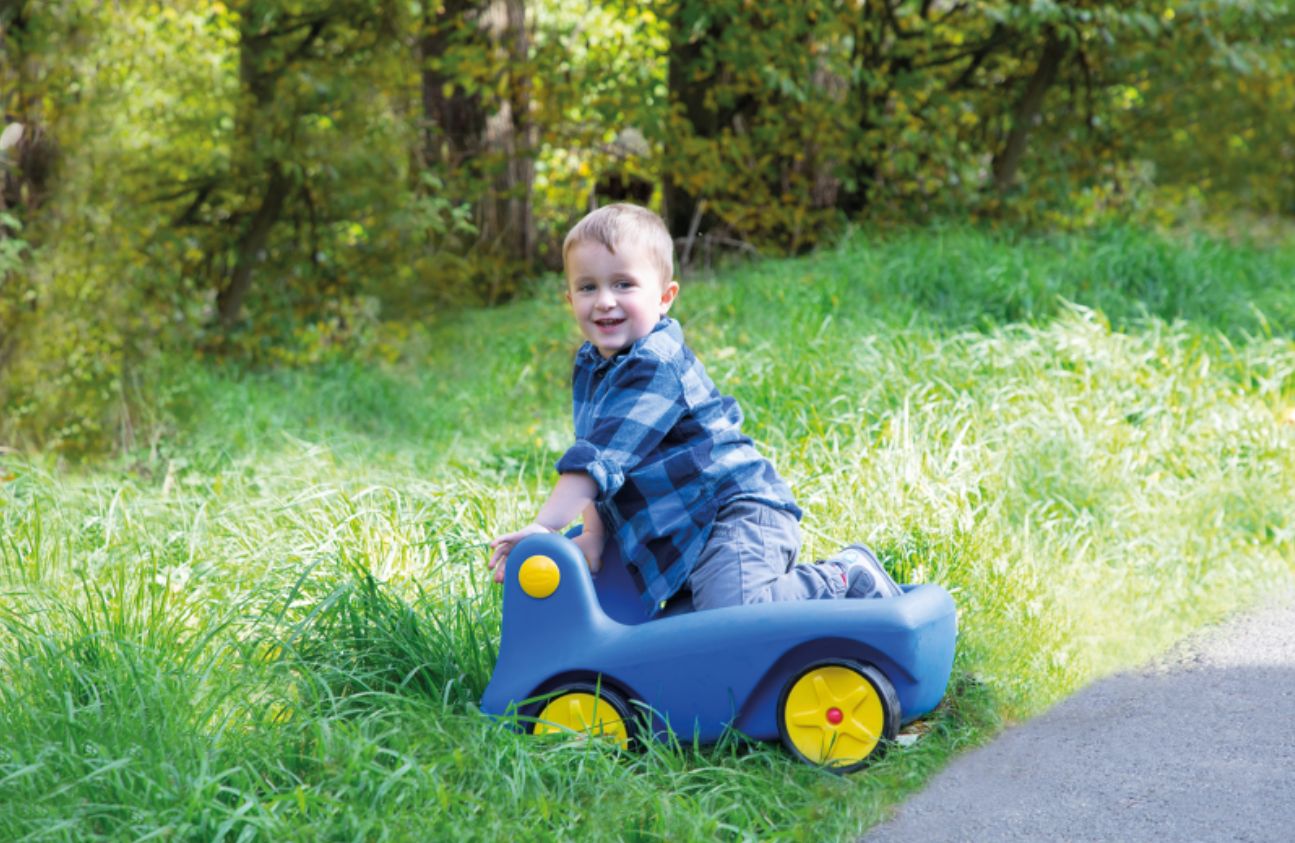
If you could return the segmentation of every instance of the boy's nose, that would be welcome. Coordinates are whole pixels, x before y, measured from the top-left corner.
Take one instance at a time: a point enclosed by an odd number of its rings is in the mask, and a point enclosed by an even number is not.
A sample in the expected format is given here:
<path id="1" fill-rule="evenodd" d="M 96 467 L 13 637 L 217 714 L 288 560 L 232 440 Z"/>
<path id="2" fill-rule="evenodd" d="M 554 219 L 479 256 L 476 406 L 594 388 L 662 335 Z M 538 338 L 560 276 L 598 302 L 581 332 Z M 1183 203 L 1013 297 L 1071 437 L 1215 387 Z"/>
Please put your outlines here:
<path id="1" fill-rule="evenodd" d="M 596 306 L 600 309 L 610 309 L 615 306 L 615 297 L 610 289 L 604 289 L 599 291 L 596 301 Z"/>

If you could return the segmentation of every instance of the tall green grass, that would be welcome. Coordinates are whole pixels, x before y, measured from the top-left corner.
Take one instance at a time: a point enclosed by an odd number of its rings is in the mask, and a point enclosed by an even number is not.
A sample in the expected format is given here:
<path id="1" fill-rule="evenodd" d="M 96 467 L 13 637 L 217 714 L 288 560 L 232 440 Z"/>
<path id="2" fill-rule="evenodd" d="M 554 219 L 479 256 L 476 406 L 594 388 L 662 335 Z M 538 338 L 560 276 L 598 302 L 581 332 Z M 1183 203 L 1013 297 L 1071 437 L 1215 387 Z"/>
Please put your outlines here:
<path id="1" fill-rule="evenodd" d="M 111 466 L 66 471 L 39 455 L 3 458 L 0 479 L 0 839 L 308 840 L 846 838 L 867 826 L 960 748 L 986 738 L 1000 720 L 1030 716 L 1090 679 L 1148 657 L 1189 630 L 1243 606 L 1295 571 L 1295 294 L 1295 254 L 1113 231 L 1087 237 L 1019 239 L 955 229 L 874 239 L 859 235 L 808 258 L 743 266 L 714 279 L 685 280 L 677 315 L 716 382 L 742 402 L 749 431 L 784 472 L 805 510 L 806 557 L 825 555 L 849 540 L 872 542 L 902 580 L 942 582 L 958 600 L 962 633 L 951 694 L 920 740 L 848 779 L 822 773 L 735 737 L 708 749 L 680 740 L 630 755 L 602 744 L 525 738 L 483 720 L 473 708 L 492 670 L 500 626 L 499 592 L 487 582 L 482 541 L 534 513 L 569 435 L 567 379 L 576 336 L 551 280 L 532 299 L 496 310 L 449 315 L 428 325 L 389 325 L 387 361 L 258 374 L 178 367 L 170 377 L 172 434 Z"/>

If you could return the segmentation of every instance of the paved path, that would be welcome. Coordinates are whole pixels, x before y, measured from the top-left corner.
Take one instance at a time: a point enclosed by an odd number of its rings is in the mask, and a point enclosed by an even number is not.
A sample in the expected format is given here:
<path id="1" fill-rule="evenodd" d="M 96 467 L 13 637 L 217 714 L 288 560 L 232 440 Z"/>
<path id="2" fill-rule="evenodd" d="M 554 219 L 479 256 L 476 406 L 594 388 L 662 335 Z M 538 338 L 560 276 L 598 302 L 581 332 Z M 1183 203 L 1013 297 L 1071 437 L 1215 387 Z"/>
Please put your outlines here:
<path id="1" fill-rule="evenodd" d="M 869 843 L 963 841 L 1295 841 L 1295 595 L 1284 594 L 1261 609 L 1195 636 L 1146 668 L 1100 680 L 1027 724 L 1008 730 L 990 744 L 955 760 L 921 793 L 902 806 L 895 818 L 862 838 Z"/>

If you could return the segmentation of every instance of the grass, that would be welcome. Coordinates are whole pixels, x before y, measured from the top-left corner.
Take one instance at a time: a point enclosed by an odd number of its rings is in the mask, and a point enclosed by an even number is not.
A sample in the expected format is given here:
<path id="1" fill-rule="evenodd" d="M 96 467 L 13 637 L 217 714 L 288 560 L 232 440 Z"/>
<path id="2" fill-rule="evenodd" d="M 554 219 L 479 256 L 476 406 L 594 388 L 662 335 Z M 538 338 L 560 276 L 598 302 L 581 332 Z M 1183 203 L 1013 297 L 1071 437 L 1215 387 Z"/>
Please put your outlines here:
<path id="1" fill-rule="evenodd" d="M 952 229 L 875 240 L 859 235 L 807 259 L 765 262 L 685 284 L 678 311 L 689 340 L 723 389 L 741 400 L 749 431 L 785 474 L 806 511 L 806 556 L 822 555 L 851 539 L 874 543 L 901 579 L 940 582 L 956 594 L 962 630 L 953 688 L 922 739 L 848 779 L 796 765 L 780 749 L 731 739 L 711 749 L 680 742 L 629 755 L 602 744 L 524 738 L 484 722 L 473 709 L 493 667 L 500 621 L 499 594 L 485 579 L 483 540 L 529 516 L 542 498 L 569 432 L 566 380 L 576 337 L 553 286 L 509 307 L 386 328 L 387 361 L 255 374 L 177 366 L 170 377 L 172 431 L 152 449 L 100 467 L 63 470 L 41 455 L 5 456 L 0 473 L 0 839 L 280 840 L 849 838 L 869 825 L 959 750 L 989 737 L 1002 721 L 1029 717 L 1093 678 L 1144 659 L 1192 629 L 1244 606 L 1295 571 L 1295 293 L 1295 253 L 1114 231 L 1086 237 L 1023 240 Z"/>

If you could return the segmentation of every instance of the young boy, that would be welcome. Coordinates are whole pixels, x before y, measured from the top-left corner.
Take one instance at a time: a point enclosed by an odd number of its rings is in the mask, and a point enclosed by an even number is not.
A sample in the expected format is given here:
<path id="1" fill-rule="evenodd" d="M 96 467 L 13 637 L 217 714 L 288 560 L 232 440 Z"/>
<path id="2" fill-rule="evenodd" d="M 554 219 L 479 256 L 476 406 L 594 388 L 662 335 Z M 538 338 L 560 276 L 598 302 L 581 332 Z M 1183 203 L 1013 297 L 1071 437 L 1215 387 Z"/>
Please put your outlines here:
<path id="1" fill-rule="evenodd" d="M 502 583 L 507 553 L 526 535 L 561 530 L 583 513 L 584 531 L 576 540 L 595 574 L 599 569 L 605 541 L 614 541 L 644 601 L 655 611 L 682 588 L 690 590 L 694 609 L 796 599 L 895 596 L 900 591 L 867 547 L 852 545 L 830 560 L 813 564 L 795 564 L 801 541 L 798 524 L 801 514 L 786 484 L 741 431 L 742 413 L 734 399 L 720 394 L 683 339 L 679 323 L 666 316 L 680 288 L 672 278 L 672 240 L 661 219 L 647 209 L 619 203 L 591 212 L 569 232 L 563 247 L 568 302 L 586 340 L 576 356 L 573 377 L 575 442 L 556 464 L 561 477 L 532 524 L 491 541 L 494 581 Z"/>

